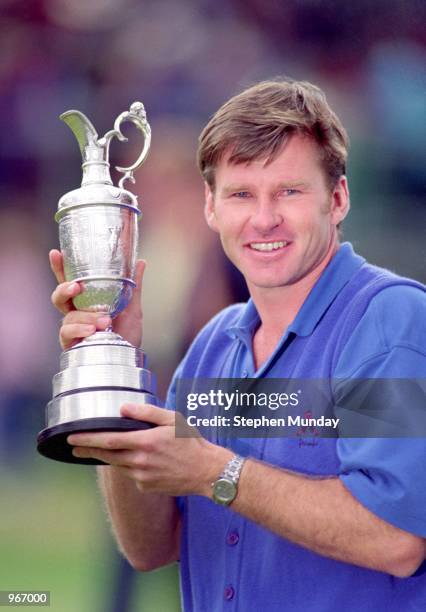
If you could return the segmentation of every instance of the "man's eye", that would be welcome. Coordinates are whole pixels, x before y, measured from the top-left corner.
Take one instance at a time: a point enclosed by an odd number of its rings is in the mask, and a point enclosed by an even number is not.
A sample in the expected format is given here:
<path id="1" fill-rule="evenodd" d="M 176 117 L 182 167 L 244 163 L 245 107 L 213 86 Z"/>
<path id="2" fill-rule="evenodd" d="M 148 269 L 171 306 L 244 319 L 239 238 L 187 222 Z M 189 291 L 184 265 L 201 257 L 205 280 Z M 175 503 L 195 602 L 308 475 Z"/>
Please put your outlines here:
<path id="1" fill-rule="evenodd" d="M 281 191 L 282 195 L 287 196 L 291 196 L 300 193 L 300 191 L 296 189 L 288 188 L 289 189 L 284 189 Z"/>
<path id="2" fill-rule="evenodd" d="M 234 192 L 232 195 L 232 197 L 240 198 L 245 199 L 243 198 L 248 198 L 250 195 L 250 193 L 246 191 L 240 191 L 238 192 Z"/>

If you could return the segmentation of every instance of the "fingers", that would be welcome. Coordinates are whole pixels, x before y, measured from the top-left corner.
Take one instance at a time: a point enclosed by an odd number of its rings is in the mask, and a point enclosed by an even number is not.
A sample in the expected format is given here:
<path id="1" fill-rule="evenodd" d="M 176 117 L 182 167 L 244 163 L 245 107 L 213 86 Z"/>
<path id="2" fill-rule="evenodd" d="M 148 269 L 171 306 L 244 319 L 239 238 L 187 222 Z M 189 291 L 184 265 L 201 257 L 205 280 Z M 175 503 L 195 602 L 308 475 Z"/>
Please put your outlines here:
<path id="1" fill-rule="evenodd" d="M 58 285 L 51 295 L 51 300 L 53 304 L 58 310 L 64 314 L 75 308 L 72 303 L 72 299 L 81 291 L 79 284 L 74 282 L 65 282 L 63 263 L 63 257 L 60 251 L 53 249 L 49 252 L 49 259 L 51 268 L 58 283 Z"/>
<path id="2" fill-rule="evenodd" d="M 62 326 L 59 333 L 59 338 L 61 346 L 63 350 L 67 350 L 85 338 L 90 336 L 95 333 L 96 327 L 93 325 L 72 324 L 70 325 Z"/>
<path id="3" fill-rule="evenodd" d="M 74 309 L 72 301 L 73 298 L 80 293 L 81 289 L 78 283 L 72 282 L 65 282 L 62 253 L 59 250 L 53 249 L 49 252 L 49 259 L 51 268 L 58 283 L 58 285 L 51 295 L 51 300 L 53 304 L 58 310 L 64 314 Z"/>
<path id="4" fill-rule="evenodd" d="M 58 283 L 58 285 L 51 295 L 51 300 L 54 306 L 61 312 L 65 314 L 75 309 L 71 300 L 81 292 L 80 284 L 73 281 L 67 283 L 65 279 L 63 263 L 63 255 L 58 249 L 52 249 L 49 253 L 49 259 L 51 268 Z"/>
<path id="5" fill-rule="evenodd" d="M 97 459 L 109 464 L 111 464 L 117 467 L 129 467 L 134 465 L 136 461 L 135 451 L 117 450 L 112 451 L 98 448 L 86 447 L 74 447 L 72 453 L 76 457 Z"/>
<path id="6" fill-rule="evenodd" d="M 70 445 L 80 447 L 79 450 L 84 447 L 92 450 L 97 449 L 108 451 L 130 451 L 139 449 L 141 446 L 141 441 L 145 432 L 143 431 L 131 431 L 127 432 L 89 432 L 74 434 L 67 437 L 67 441 Z"/>
<path id="7" fill-rule="evenodd" d="M 99 329 L 104 329 L 110 325 L 111 325 L 111 317 L 103 313 L 82 311 L 77 310 L 73 310 L 66 314 L 63 320 L 63 325 L 72 324 L 80 324 L 95 325 Z"/>
<path id="8" fill-rule="evenodd" d="M 121 416 L 145 421 L 158 425 L 167 426 L 175 426 L 175 414 L 173 411 L 155 406 L 150 404 L 126 404 L 121 407 Z"/>
<path id="9" fill-rule="evenodd" d="M 67 350 L 75 344 L 85 338 L 95 333 L 95 331 L 102 331 L 111 325 L 111 318 L 105 315 L 74 310 L 69 312 L 64 319 L 59 334 L 60 343 L 63 350 Z"/>
<path id="10" fill-rule="evenodd" d="M 51 269 L 54 274 L 56 279 L 59 284 L 64 282 L 65 280 L 63 265 L 63 257 L 60 251 L 56 249 L 52 249 L 49 253 L 49 258 Z"/>
<path id="11" fill-rule="evenodd" d="M 72 310 L 74 310 L 72 299 L 81 292 L 81 288 L 78 282 L 63 282 L 56 287 L 51 296 L 51 300 L 53 304 L 58 310 L 64 314 L 66 314 Z"/>
<path id="12" fill-rule="evenodd" d="M 154 433 L 158 433 L 160 430 L 155 428 L 147 430 L 140 430 L 125 432 L 87 432 L 68 435 L 67 442 L 73 446 L 96 448 L 115 451 L 120 450 L 134 450 L 138 449 L 147 451 L 152 449 L 152 437 Z M 175 420 L 175 413 L 170 410 L 161 408 L 148 404 L 126 404 L 121 407 L 121 415 L 124 417 L 147 421 L 158 425 L 169 426 L 174 426 Z"/>

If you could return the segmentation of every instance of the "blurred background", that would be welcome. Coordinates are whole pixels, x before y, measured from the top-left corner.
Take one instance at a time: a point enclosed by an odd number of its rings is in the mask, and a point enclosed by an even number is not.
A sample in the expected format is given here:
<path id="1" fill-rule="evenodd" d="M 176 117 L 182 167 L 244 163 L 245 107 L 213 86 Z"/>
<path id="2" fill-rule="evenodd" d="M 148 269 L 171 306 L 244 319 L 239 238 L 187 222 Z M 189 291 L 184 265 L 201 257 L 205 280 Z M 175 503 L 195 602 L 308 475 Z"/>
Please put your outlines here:
<path id="1" fill-rule="evenodd" d="M 112 128 L 114 118 L 136 100 L 144 101 L 153 133 L 150 157 L 135 177 L 142 213 L 140 253 L 148 262 L 144 292 L 144 346 L 158 379 L 160 395 L 164 397 L 171 374 L 195 333 L 212 314 L 232 301 L 246 299 L 240 276 L 225 260 L 215 237 L 204 224 L 202 183 L 194 165 L 198 133 L 213 112 L 230 96 L 259 80 L 281 75 L 310 80 L 321 86 L 349 132 L 352 144 L 348 172 L 353 210 L 345 224 L 345 235 L 368 260 L 426 282 L 426 230 L 425 177 L 426 4 L 419 0 L 297 1 L 257 0 L 0 0 L 0 278 L 0 488 L 0 590 L 51 590 L 51 610 L 92 612 L 175 611 L 180 610 L 176 567 L 142 575 L 132 572 L 117 554 L 97 491 L 93 468 L 55 463 L 36 455 L 35 434 L 44 427 L 44 409 L 51 396 L 51 378 L 59 369 L 58 329 L 60 321 L 49 300 L 55 283 L 48 267 L 47 250 L 58 246 L 57 227 L 53 218 L 59 196 L 80 185 L 80 154 L 74 136 L 57 117 L 68 108 L 85 112 L 101 135 Z M 111 164 L 130 164 L 140 143 L 135 129 L 128 126 L 129 144 L 112 144 Z"/>

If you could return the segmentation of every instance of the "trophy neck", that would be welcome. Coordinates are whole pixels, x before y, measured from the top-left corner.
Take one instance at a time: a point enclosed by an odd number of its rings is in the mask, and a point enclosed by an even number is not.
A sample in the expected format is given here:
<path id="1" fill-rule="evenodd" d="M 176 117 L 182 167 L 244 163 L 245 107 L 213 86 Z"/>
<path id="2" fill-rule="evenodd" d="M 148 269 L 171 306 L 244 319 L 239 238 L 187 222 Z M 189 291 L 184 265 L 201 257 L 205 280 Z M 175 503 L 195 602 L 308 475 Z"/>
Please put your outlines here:
<path id="1" fill-rule="evenodd" d="M 109 169 L 110 167 L 109 163 L 105 161 L 87 161 L 82 164 L 82 187 L 92 184 L 98 184 L 113 185 L 111 178 Z"/>
<path id="2" fill-rule="evenodd" d="M 73 346 L 71 350 L 78 348 L 97 345 L 105 345 L 124 346 L 134 348 L 132 344 L 123 339 L 120 335 L 110 330 L 104 331 L 98 331 L 96 332 L 79 343 Z"/>
<path id="3" fill-rule="evenodd" d="M 92 140 L 83 147 L 82 154 L 83 161 L 82 166 L 82 187 L 92 184 L 102 184 L 113 185 L 110 174 L 110 165 L 108 161 L 108 155 L 109 141 L 100 145 L 99 140 Z"/>

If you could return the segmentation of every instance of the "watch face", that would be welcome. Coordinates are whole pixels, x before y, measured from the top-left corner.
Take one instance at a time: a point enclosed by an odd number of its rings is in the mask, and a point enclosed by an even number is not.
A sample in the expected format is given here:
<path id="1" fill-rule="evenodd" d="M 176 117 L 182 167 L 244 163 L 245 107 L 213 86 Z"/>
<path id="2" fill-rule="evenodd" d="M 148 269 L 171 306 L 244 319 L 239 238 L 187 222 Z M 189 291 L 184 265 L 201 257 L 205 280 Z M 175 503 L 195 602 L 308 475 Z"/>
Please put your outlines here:
<path id="1" fill-rule="evenodd" d="M 233 500 L 236 494 L 236 485 L 231 481 L 225 478 L 221 478 L 216 481 L 213 488 L 214 498 L 217 503 L 228 504 Z"/>

